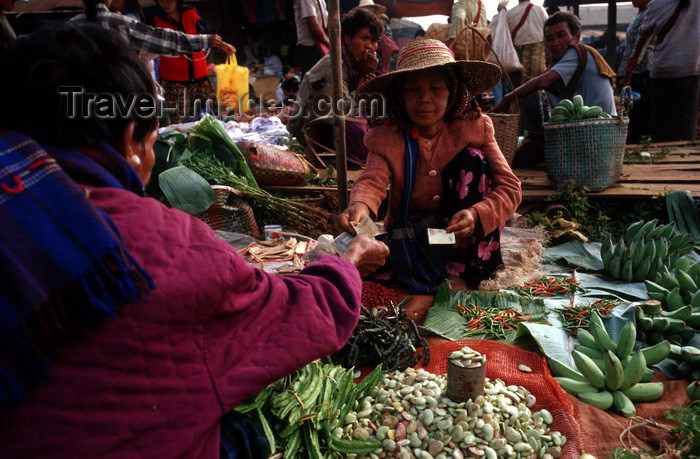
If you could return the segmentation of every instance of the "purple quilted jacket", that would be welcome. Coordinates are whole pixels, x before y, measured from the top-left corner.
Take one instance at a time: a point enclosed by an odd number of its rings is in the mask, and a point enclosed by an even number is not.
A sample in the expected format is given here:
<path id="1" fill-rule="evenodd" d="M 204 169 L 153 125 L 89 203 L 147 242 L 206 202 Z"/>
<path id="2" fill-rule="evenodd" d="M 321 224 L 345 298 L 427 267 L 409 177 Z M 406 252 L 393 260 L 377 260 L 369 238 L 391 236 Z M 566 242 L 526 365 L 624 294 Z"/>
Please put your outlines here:
<path id="1" fill-rule="evenodd" d="M 0 457 L 141 458 L 218 458 L 219 420 L 222 415 L 275 380 L 292 372 L 314 359 L 338 350 L 349 338 L 358 320 L 361 286 L 359 274 L 350 262 L 327 255 L 306 267 L 300 275 L 270 275 L 246 265 L 241 256 L 214 235 L 207 225 L 188 215 L 121 189 L 90 189 L 90 200 L 109 214 L 119 228 L 129 251 L 152 275 L 157 286 L 149 301 L 124 306 L 118 318 L 110 319 L 79 341 L 58 349 L 48 382 L 30 389 L 27 400 L 15 411 L 0 414 Z"/>

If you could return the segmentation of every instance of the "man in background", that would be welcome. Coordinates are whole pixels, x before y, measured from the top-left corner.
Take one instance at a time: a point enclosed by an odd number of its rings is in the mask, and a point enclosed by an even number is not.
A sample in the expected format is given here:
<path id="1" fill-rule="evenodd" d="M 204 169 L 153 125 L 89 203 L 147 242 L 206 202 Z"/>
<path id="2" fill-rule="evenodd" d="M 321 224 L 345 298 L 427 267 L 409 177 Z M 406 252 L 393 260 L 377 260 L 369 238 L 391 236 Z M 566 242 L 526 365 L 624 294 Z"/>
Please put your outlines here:
<path id="1" fill-rule="evenodd" d="M 506 17 L 515 49 L 524 68 L 521 72 L 514 72 L 510 75 L 513 82 L 516 87 L 545 72 L 546 66 L 543 31 L 545 22 L 548 17 L 546 10 L 541 6 L 535 5 L 528 0 L 519 0 L 518 6 L 506 11 Z"/>
<path id="2" fill-rule="evenodd" d="M 297 36 L 296 55 L 296 59 L 297 63 L 301 68 L 303 75 L 307 72 L 325 55 L 329 52 L 330 46 L 330 42 L 327 34 L 328 14 L 325 0 L 294 0 L 294 10 Z"/>
<path id="3" fill-rule="evenodd" d="M 697 48 L 700 41 L 700 2 L 696 0 L 654 0 L 648 3 L 645 18 L 640 30 L 641 33 L 634 52 L 627 63 L 626 70 L 628 75 L 633 73 L 648 39 L 655 35 L 654 57 L 650 68 L 651 108 L 650 132 L 653 141 L 693 140 L 696 135 L 698 112 L 698 100 L 700 92 L 700 53 Z"/>
<path id="4" fill-rule="evenodd" d="M 487 27 L 488 21 L 482 0 L 457 0 L 452 7 L 452 13 L 450 17 L 450 25 L 448 33 L 448 38 L 446 42 L 447 46 L 452 48 L 456 39 L 464 28 L 471 25 L 478 27 Z"/>

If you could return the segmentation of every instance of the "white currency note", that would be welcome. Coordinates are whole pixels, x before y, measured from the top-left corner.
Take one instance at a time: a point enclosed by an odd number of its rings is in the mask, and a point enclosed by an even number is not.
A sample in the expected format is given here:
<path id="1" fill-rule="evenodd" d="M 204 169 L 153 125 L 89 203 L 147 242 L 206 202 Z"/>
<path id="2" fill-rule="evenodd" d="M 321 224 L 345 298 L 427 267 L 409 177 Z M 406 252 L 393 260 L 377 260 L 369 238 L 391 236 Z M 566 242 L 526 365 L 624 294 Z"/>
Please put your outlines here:
<path id="1" fill-rule="evenodd" d="M 431 245 L 440 244 L 454 244 L 456 241 L 454 233 L 447 233 L 444 229 L 432 228 L 427 228 L 429 244 Z"/>

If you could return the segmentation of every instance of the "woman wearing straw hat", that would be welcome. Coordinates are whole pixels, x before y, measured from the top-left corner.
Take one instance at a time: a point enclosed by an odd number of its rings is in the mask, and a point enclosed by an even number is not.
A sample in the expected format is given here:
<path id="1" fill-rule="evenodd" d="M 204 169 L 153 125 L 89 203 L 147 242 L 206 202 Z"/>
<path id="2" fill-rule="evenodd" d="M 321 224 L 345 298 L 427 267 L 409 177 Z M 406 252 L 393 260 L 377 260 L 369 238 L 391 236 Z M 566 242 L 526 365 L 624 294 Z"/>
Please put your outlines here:
<path id="1" fill-rule="evenodd" d="M 482 115 L 472 96 L 492 87 L 500 78 L 500 71 L 494 64 L 477 61 L 455 61 L 451 50 L 441 41 L 426 39 L 407 44 L 399 54 L 396 70 L 368 81 L 356 93 L 381 95 L 387 102 L 389 116 L 365 136 L 365 144 L 369 150 L 366 168 L 353 185 L 349 207 L 339 215 L 339 226 L 352 233 L 352 224 L 359 224 L 367 215 L 375 219 L 389 184 L 389 205 L 385 225 L 388 232 L 386 241 L 390 248 L 390 269 L 395 279 L 417 293 L 432 293 L 448 274 L 460 276 L 471 287 L 492 276 L 501 266 L 499 229 L 521 202 L 520 182 L 512 172 L 496 143 L 491 119 Z M 455 235 L 455 245 L 432 245 L 428 243 L 427 228 L 439 228 Z"/>

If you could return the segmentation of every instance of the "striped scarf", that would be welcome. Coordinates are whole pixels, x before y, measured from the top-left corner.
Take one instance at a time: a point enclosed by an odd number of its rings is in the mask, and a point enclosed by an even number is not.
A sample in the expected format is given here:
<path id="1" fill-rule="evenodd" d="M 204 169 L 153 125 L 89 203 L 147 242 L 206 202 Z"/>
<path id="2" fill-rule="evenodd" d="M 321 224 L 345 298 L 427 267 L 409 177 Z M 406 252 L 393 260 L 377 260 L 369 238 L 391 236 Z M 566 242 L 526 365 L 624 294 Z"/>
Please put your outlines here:
<path id="1" fill-rule="evenodd" d="M 155 287 L 150 276 L 132 257 L 124 247 L 120 233 L 107 214 L 89 202 L 84 191 L 77 183 L 91 186 L 123 188 L 143 196 L 143 186 L 137 174 L 117 152 L 104 144 L 99 151 L 90 149 L 79 152 L 55 148 L 45 148 L 22 134 L 0 130 L 0 279 L 0 406 L 13 406 L 23 401 L 26 386 L 44 381 L 49 374 L 50 356 L 61 342 L 78 337 L 84 331 L 97 326 L 104 318 L 117 316 L 120 305 L 146 299 L 146 293 Z"/>

